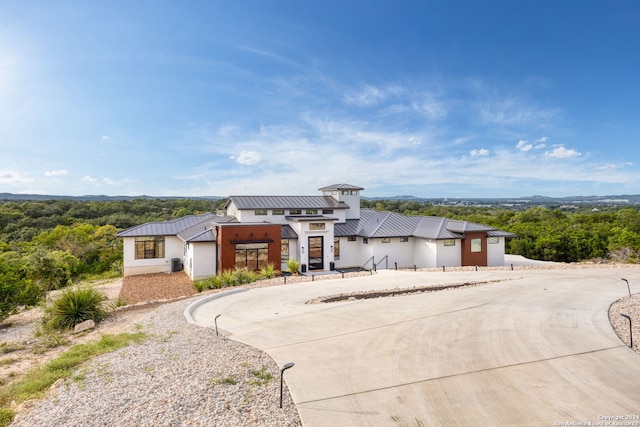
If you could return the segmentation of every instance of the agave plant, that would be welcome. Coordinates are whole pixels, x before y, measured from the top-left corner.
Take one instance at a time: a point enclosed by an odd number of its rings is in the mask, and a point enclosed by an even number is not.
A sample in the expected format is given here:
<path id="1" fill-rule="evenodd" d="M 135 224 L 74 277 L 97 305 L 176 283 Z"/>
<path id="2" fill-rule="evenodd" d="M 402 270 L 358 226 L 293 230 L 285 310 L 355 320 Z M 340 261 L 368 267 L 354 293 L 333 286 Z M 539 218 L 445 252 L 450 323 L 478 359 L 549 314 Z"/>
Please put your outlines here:
<path id="1" fill-rule="evenodd" d="M 292 275 L 296 275 L 297 274 L 301 264 L 297 261 L 294 259 L 289 259 L 287 262 L 287 266 L 288 270 Z"/>
<path id="2" fill-rule="evenodd" d="M 47 321 L 50 326 L 56 329 L 69 329 L 82 322 L 88 320 L 92 320 L 97 323 L 103 320 L 107 317 L 107 313 L 101 304 L 108 298 L 94 289 L 89 287 L 65 290 L 60 297 L 55 300 L 51 306 L 47 308 Z"/>

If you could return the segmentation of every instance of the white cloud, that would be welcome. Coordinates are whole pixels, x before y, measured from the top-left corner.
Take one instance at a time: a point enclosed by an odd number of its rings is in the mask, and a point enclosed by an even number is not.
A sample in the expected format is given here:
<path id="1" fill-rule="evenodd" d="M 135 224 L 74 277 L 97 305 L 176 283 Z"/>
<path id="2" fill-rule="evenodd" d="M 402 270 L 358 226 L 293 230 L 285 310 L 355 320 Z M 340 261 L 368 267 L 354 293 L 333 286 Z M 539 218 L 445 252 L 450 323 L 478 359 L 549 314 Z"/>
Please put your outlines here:
<path id="1" fill-rule="evenodd" d="M 234 158 L 233 155 L 231 158 L 235 160 L 237 163 L 245 165 L 253 165 L 258 163 L 262 160 L 260 153 L 253 151 L 242 151 L 238 156 Z"/>
<path id="2" fill-rule="evenodd" d="M 532 149 L 533 147 L 532 143 L 531 145 L 527 140 L 521 140 L 516 144 L 516 148 L 517 148 L 521 151 L 526 152 Z"/>
<path id="3" fill-rule="evenodd" d="M 377 87 L 370 85 L 365 85 L 363 89 L 359 91 L 345 95 L 343 101 L 347 104 L 365 107 L 366 106 L 370 106 L 378 104 L 386 100 L 391 97 L 396 96 L 404 92 L 404 89 L 396 85 L 392 85 L 381 87 Z"/>
<path id="4" fill-rule="evenodd" d="M 567 149 L 561 145 L 550 151 L 547 151 L 543 154 L 548 157 L 560 159 L 576 157 L 582 154 L 573 149 Z"/>
<path id="5" fill-rule="evenodd" d="M 83 182 L 88 182 L 93 183 L 97 181 L 98 180 L 90 176 L 85 176 L 80 180 Z"/>
<path id="6" fill-rule="evenodd" d="M 54 170 L 50 171 L 45 171 L 44 175 L 47 177 L 59 176 L 66 175 L 69 173 L 67 170 Z"/>
<path id="7" fill-rule="evenodd" d="M 105 135 L 100 138 L 104 141 L 105 141 L 109 139 L 109 138 L 110 137 Z"/>
<path id="8" fill-rule="evenodd" d="M 490 153 L 491 152 L 487 149 L 484 148 L 480 149 L 475 149 L 470 152 L 471 156 L 488 156 Z"/>
<path id="9" fill-rule="evenodd" d="M 14 171 L 0 171 L 0 183 L 7 184 L 25 184 L 33 182 L 34 179 L 28 178 L 27 174 L 20 174 Z"/>

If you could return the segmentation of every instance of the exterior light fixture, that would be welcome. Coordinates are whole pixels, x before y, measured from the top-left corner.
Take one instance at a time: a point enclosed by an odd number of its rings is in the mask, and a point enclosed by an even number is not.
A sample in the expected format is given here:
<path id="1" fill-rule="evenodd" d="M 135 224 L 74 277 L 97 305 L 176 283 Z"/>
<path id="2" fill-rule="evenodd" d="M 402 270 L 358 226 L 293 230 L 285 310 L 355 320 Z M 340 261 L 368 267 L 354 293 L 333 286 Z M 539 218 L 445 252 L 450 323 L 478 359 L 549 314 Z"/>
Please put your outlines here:
<path id="1" fill-rule="evenodd" d="M 301 253 L 304 253 L 304 246 L 302 246 L 301 249 Z"/>
<path id="2" fill-rule="evenodd" d="M 621 316 L 626 318 L 629 322 L 630 341 L 630 348 L 633 348 L 633 344 L 632 327 L 632 321 L 630 316 L 626 314 L 620 313 Z"/>
<path id="3" fill-rule="evenodd" d="M 280 403 L 279 407 L 282 408 L 283 406 L 283 375 L 285 370 L 292 368 L 295 364 L 291 362 L 289 362 L 282 367 L 280 373 Z"/>
<path id="4" fill-rule="evenodd" d="M 631 297 L 631 294 L 628 280 L 624 278 L 621 279 L 621 280 L 626 282 L 628 289 L 629 297 Z"/>
<path id="5" fill-rule="evenodd" d="M 218 332 L 217 319 L 222 315 L 220 314 L 219 314 L 215 316 L 214 321 L 215 326 L 216 336 L 218 336 Z"/>
<path id="6" fill-rule="evenodd" d="M 331 245 L 330 248 L 330 252 L 334 253 L 333 252 L 333 245 Z"/>

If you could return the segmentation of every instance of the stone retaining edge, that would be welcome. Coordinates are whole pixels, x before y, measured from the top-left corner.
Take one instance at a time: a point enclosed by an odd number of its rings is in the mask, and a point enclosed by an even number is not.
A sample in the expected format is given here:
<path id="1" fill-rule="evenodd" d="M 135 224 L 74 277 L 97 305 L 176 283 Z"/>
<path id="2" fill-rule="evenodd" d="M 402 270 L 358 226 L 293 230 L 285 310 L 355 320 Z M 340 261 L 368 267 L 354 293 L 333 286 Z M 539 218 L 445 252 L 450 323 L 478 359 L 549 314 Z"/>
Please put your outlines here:
<path id="1" fill-rule="evenodd" d="M 201 305 L 210 301 L 240 292 L 244 292 L 249 289 L 239 288 L 224 292 L 211 295 L 200 299 L 192 303 L 184 309 L 184 315 L 188 323 L 203 326 L 196 322 L 191 313 L 194 310 Z"/>

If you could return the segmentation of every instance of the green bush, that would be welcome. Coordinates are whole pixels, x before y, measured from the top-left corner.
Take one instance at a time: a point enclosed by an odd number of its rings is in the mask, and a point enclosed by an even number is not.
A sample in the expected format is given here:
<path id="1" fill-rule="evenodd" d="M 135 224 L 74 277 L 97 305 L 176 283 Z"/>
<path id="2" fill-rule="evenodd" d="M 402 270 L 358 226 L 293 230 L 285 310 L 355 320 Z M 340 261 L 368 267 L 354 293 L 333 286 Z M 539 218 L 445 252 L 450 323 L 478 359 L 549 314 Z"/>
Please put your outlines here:
<path id="1" fill-rule="evenodd" d="M 294 259 L 289 259 L 287 262 L 287 267 L 289 272 L 294 275 L 298 274 L 298 271 L 300 267 L 300 262 L 299 262 Z"/>
<path id="2" fill-rule="evenodd" d="M 267 279 L 279 276 L 280 275 L 280 271 L 276 269 L 274 264 L 273 263 L 269 263 L 268 265 L 263 268 L 262 268 L 260 273 L 263 278 Z"/>
<path id="3" fill-rule="evenodd" d="M 48 315 L 44 320 L 49 326 L 55 329 L 69 329 L 82 322 L 88 320 L 92 320 L 97 323 L 103 320 L 107 317 L 107 313 L 101 304 L 108 298 L 94 289 L 89 287 L 67 290 L 46 309 Z"/>
<path id="4" fill-rule="evenodd" d="M 236 285 L 241 284 L 251 283 L 256 281 L 259 279 L 259 275 L 245 267 L 241 268 L 236 268 L 233 272 L 235 279 L 234 281 Z"/>

